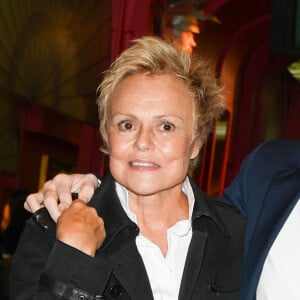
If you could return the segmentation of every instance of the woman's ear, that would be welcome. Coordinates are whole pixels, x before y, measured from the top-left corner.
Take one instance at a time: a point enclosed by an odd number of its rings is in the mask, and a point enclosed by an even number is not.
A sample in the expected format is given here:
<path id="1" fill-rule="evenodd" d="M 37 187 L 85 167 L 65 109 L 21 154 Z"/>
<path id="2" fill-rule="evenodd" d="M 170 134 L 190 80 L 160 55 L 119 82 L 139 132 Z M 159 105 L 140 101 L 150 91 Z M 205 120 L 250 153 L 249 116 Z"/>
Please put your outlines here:
<path id="1" fill-rule="evenodd" d="M 202 146 L 202 141 L 201 143 L 200 139 L 197 139 L 193 141 L 192 144 L 192 149 L 190 159 L 195 159 L 199 154 L 200 150 Z"/>

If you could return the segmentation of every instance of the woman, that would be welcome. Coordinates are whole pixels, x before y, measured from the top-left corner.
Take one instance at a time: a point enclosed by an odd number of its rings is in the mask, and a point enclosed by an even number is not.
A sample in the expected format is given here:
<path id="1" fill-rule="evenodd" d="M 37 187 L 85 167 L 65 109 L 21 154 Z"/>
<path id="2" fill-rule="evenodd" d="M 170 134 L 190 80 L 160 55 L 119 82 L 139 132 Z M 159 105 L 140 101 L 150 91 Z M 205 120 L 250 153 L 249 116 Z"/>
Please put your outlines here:
<path id="1" fill-rule="evenodd" d="M 109 173 L 104 177 L 88 207 L 82 200 L 75 200 L 58 218 L 57 225 L 44 226 L 43 214 L 36 213 L 27 225 L 14 258 L 11 277 L 11 299 L 115 299 L 238 299 L 239 279 L 244 229 L 244 219 L 234 207 L 210 200 L 187 175 L 189 169 L 196 166 L 201 148 L 212 128 L 215 120 L 224 109 L 224 100 L 221 89 L 205 62 L 200 59 L 192 58 L 186 53 L 157 37 L 145 37 L 135 41 L 134 45 L 122 53 L 106 73 L 99 87 L 98 103 L 100 122 L 100 129 L 104 142 L 104 151 L 109 154 Z"/>

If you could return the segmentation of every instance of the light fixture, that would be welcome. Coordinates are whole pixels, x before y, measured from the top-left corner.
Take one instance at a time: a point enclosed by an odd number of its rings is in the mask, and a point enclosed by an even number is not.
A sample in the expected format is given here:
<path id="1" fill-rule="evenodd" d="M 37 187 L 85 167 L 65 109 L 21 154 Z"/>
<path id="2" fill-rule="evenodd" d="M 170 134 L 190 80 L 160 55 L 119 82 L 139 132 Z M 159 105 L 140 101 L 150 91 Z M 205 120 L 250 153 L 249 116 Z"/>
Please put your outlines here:
<path id="1" fill-rule="evenodd" d="M 300 59 L 292 63 L 288 66 L 288 70 L 293 77 L 297 80 L 300 81 Z"/>

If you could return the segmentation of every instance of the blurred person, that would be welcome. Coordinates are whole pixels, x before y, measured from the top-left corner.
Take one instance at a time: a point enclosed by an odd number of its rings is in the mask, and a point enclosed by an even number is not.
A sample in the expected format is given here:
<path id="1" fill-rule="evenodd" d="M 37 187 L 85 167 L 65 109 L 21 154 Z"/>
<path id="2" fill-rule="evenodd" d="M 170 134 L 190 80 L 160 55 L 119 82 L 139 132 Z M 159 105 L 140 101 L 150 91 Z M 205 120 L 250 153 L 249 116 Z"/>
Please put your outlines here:
<path id="1" fill-rule="evenodd" d="M 109 170 L 88 205 L 81 199 L 71 202 L 71 198 L 60 203 L 56 211 L 57 225 L 49 220 L 46 208 L 34 209 L 47 199 L 40 193 L 36 194 L 37 200 L 26 204 L 35 213 L 27 224 L 13 260 L 10 299 L 131 299 L 135 300 L 182 299 L 239 299 L 239 289 L 240 267 L 243 255 L 243 244 L 245 219 L 234 206 L 211 200 L 188 175 L 189 168 L 196 168 L 200 150 L 213 127 L 214 122 L 225 109 L 223 90 L 204 60 L 190 55 L 172 44 L 157 37 L 145 37 L 135 41 L 133 45 L 122 53 L 109 69 L 99 87 L 98 105 L 100 122 L 100 130 L 105 146 L 103 150 L 109 155 Z M 91 191 L 99 184 L 93 180 L 86 189 Z"/>
<path id="2" fill-rule="evenodd" d="M 24 208 L 24 203 L 29 193 L 26 189 L 18 188 L 11 192 L 8 204 L 9 206 L 10 216 L 8 224 L 6 228 L 0 235 L 0 242 L 1 254 L 2 258 L 10 258 L 14 253 L 16 249 L 19 239 L 24 228 L 26 220 L 31 217 L 31 213 L 27 212 Z"/>

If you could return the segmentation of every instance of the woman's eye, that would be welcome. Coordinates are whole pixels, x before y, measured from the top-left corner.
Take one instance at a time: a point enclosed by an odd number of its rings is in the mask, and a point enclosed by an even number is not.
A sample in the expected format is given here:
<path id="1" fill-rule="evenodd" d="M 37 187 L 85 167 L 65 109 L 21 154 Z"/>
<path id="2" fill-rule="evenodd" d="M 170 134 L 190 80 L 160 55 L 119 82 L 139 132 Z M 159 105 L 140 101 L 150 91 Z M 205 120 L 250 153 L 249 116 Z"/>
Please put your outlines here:
<path id="1" fill-rule="evenodd" d="M 132 123 L 128 121 L 121 121 L 118 125 L 119 129 L 122 130 L 131 130 L 133 127 Z"/>
<path id="2" fill-rule="evenodd" d="M 172 131 L 174 129 L 174 125 L 171 123 L 167 122 L 165 123 L 164 123 L 160 125 L 160 129 L 163 131 Z"/>

